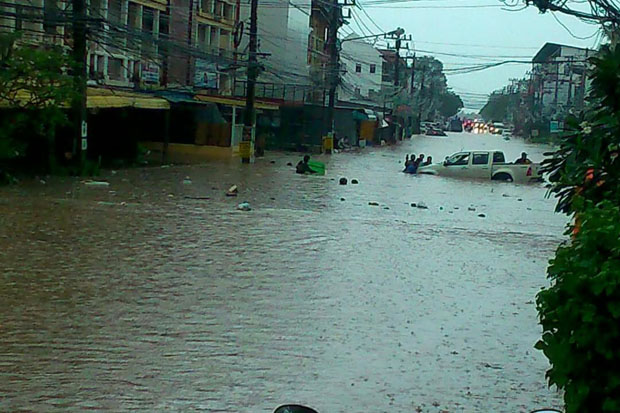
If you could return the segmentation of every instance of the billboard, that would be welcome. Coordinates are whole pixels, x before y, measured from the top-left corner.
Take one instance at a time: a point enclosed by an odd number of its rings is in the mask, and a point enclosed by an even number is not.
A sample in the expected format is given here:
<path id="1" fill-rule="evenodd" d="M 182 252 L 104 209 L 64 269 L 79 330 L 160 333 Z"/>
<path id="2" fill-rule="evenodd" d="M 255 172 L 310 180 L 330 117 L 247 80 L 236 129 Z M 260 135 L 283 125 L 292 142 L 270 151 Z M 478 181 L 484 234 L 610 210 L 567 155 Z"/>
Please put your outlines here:
<path id="1" fill-rule="evenodd" d="M 201 59 L 197 59 L 195 65 L 194 86 L 198 88 L 211 89 L 217 89 L 219 85 L 218 82 L 219 78 L 216 63 L 211 62 Z"/>

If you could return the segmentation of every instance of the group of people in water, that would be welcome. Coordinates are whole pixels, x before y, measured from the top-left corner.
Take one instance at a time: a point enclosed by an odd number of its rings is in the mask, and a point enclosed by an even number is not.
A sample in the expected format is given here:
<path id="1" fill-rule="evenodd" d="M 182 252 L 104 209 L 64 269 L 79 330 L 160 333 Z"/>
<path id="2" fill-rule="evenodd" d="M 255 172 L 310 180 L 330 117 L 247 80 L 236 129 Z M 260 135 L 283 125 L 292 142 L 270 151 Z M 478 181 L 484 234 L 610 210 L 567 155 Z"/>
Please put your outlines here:
<path id="1" fill-rule="evenodd" d="M 432 163 L 432 158 L 433 157 L 429 156 L 425 158 L 425 154 L 421 154 L 416 158 L 416 154 L 411 154 L 411 156 L 407 154 L 405 160 L 405 169 L 402 171 L 405 173 L 412 174 L 416 174 L 419 167 L 431 165 Z"/>

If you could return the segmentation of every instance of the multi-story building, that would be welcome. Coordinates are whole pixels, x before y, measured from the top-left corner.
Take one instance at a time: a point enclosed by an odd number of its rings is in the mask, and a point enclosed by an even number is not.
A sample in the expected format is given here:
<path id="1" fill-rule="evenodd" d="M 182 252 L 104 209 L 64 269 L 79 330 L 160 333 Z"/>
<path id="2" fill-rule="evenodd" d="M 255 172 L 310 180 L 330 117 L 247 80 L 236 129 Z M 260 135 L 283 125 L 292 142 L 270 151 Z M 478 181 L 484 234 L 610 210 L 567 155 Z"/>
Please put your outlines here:
<path id="1" fill-rule="evenodd" d="M 88 59 L 89 84 L 94 85 L 100 84 L 113 87 L 150 88 L 183 86 L 225 95 L 231 95 L 234 64 L 236 60 L 234 34 L 239 18 L 239 0 L 88 0 L 87 7 L 89 32 Z M 17 0 L 11 0 L 0 4 L 0 31 L 23 31 L 23 41 L 34 43 L 50 42 L 71 47 L 72 40 L 68 37 L 71 20 L 71 0 L 30 0 L 26 6 Z"/>
<path id="2" fill-rule="evenodd" d="M 376 105 L 382 105 L 382 100 L 377 98 L 382 87 L 383 75 L 383 62 L 382 53 L 377 50 L 373 45 L 361 39 L 355 40 L 361 36 L 355 33 L 351 33 L 350 35 L 341 40 L 341 46 L 340 57 L 342 72 L 341 82 L 339 88 L 339 100 L 343 101 L 373 103 Z"/>
<path id="3" fill-rule="evenodd" d="M 381 86 L 379 94 L 379 98 L 387 109 L 392 109 L 394 106 L 394 97 L 398 95 L 400 91 L 404 91 L 408 89 L 409 79 L 411 73 L 411 69 L 407 67 L 406 59 L 400 55 L 398 59 L 395 50 L 385 49 L 381 49 L 378 51 L 382 54 Z M 398 86 L 396 86 L 396 69 L 398 63 Z"/>
<path id="4" fill-rule="evenodd" d="M 583 109 L 585 93 L 588 87 L 587 70 L 587 59 L 592 54 L 590 50 L 576 47 L 550 43 L 546 43 L 532 59 L 533 68 L 531 74 L 531 90 L 533 94 L 534 112 L 538 117 L 562 121 L 569 112 L 579 111 Z"/>
<path id="5" fill-rule="evenodd" d="M 312 92 L 313 81 L 312 68 L 315 63 L 311 57 L 317 54 L 310 51 L 319 48 L 323 51 L 323 45 L 318 43 L 314 33 L 312 20 L 314 1 L 310 0 L 292 0 L 276 4 L 258 2 L 258 43 L 259 61 L 261 65 L 256 91 L 257 96 L 277 100 L 283 102 L 307 102 Z M 235 94 L 240 96 L 245 95 L 246 87 L 245 77 L 241 76 L 236 79 Z M 250 9 L 249 4 L 244 2 L 241 7 L 241 22 L 249 19 Z M 244 36 L 239 49 L 247 54 L 249 41 L 249 36 Z M 248 32 L 250 28 L 246 26 L 244 31 Z"/>
<path id="6" fill-rule="evenodd" d="M 234 64 L 237 60 L 235 40 L 235 30 L 240 30 L 238 26 L 240 11 L 240 0 L 200 0 L 195 2 L 192 17 L 193 24 L 191 29 L 192 35 L 192 42 L 203 55 L 194 59 L 193 69 L 193 84 L 196 88 L 213 90 L 225 95 L 232 95 L 234 74 Z"/>

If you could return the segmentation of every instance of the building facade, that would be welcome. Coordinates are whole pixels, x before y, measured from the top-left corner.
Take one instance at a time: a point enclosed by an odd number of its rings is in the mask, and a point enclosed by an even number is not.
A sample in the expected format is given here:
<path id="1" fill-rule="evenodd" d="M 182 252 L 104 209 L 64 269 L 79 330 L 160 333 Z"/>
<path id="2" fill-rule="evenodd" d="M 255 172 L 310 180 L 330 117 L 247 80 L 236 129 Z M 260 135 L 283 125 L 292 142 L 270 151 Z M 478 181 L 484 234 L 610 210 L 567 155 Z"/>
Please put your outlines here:
<path id="1" fill-rule="evenodd" d="M 378 106 L 382 105 L 382 100 L 377 98 L 382 88 L 383 74 L 383 61 L 382 54 L 371 44 L 363 40 L 354 40 L 360 37 L 357 33 L 353 33 L 341 40 L 340 62 L 342 71 L 341 82 L 339 86 L 339 101 L 368 103 L 377 105 Z"/>
<path id="2" fill-rule="evenodd" d="M 584 99 L 589 83 L 587 76 L 587 59 L 593 54 L 590 50 L 576 47 L 550 43 L 546 43 L 532 59 L 532 69 L 530 81 L 531 92 L 533 96 L 533 111 L 536 116 L 556 120 L 563 120 L 570 112 L 582 111 L 584 104 Z"/>

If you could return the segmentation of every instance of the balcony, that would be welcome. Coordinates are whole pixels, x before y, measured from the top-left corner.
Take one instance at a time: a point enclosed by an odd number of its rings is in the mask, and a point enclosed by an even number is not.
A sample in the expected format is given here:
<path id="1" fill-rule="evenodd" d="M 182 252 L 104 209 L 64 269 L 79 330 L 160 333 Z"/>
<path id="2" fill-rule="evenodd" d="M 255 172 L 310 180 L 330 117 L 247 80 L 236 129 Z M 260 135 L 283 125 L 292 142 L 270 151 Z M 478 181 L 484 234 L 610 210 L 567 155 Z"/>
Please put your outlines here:
<path id="1" fill-rule="evenodd" d="M 199 21 L 203 20 L 200 22 L 227 28 L 232 29 L 234 28 L 236 16 L 234 5 L 220 0 L 204 0 L 200 3 L 197 16 Z"/>
<path id="2" fill-rule="evenodd" d="M 132 3 L 140 4 L 144 6 L 148 7 L 162 11 L 166 11 L 168 4 L 168 0 L 129 0 L 131 4 Z"/>

